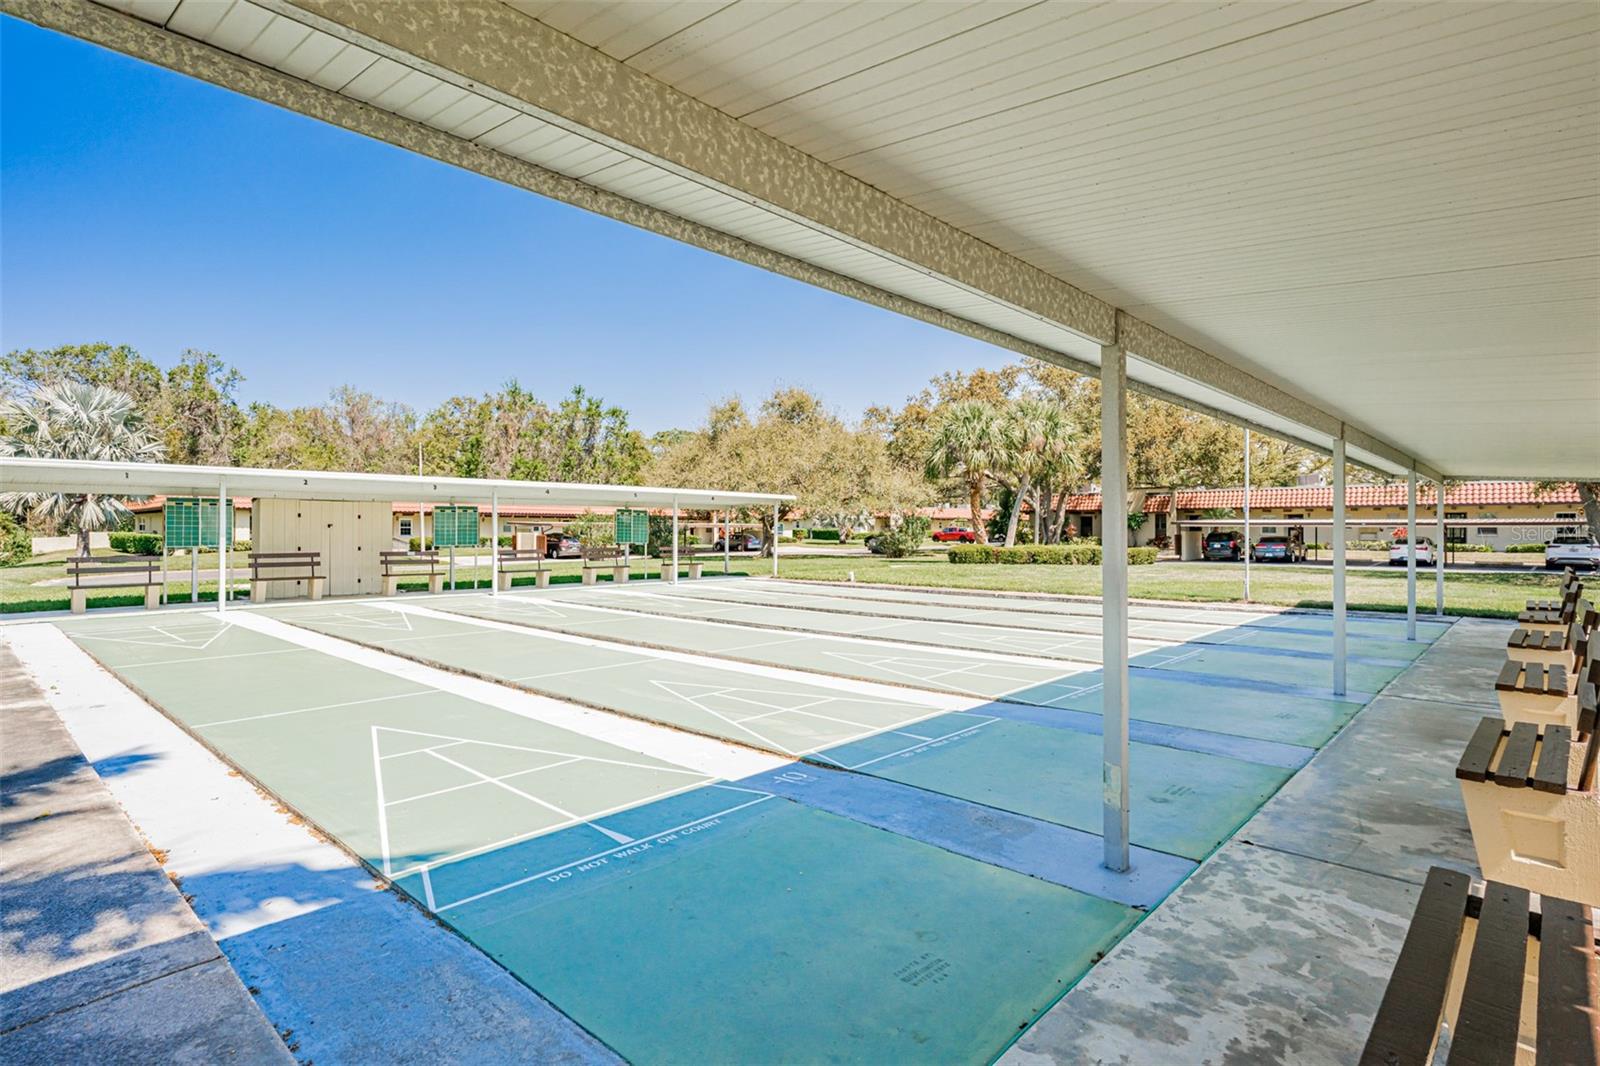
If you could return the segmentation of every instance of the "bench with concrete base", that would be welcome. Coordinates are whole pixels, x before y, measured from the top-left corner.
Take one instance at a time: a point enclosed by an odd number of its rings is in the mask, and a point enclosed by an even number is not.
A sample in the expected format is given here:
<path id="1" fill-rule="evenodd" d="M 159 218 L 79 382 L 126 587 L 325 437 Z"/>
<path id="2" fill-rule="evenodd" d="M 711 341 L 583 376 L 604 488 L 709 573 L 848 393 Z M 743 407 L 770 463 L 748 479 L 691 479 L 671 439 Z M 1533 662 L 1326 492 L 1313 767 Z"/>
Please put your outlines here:
<path id="1" fill-rule="evenodd" d="M 511 589 L 515 574 L 531 572 L 535 575 L 536 587 L 545 588 L 549 584 L 551 569 L 546 566 L 543 552 L 533 549 L 501 548 L 498 552 L 498 586 L 501 591 L 507 591 Z"/>
<path id="2" fill-rule="evenodd" d="M 120 555 L 99 557 L 75 557 L 67 560 L 67 576 L 73 580 L 70 589 L 70 608 L 72 613 L 85 613 L 87 608 L 87 596 L 90 591 L 102 589 L 142 588 L 144 592 L 144 605 L 148 610 L 158 607 L 163 584 L 159 559 Z M 112 580 L 92 580 L 86 586 L 84 578 L 96 579 L 108 576 Z"/>
<path id="3" fill-rule="evenodd" d="M 1506 647 L 1507 661 L 1538 662 L 1548 666 L 1561 665 L 1569 671 L 1581 669 L 1581 662 L 1587 655 L 1588 630 L 1575 620 L 1566 630 L 1558 632 L 1517 628 L 1508 637 Z"/>
<path id="4" fill-rule="evenodd" d="M 692 580 L 701 578 L 704 565 L 710 558 L 720 559 L 720 556 L 712 557 L 688 555 L 680 555 L 678 563 L 678 571 L 687 570 L 687 577 Z M 662 578 L 669 578 L 673 571 L 673 565 L 670 554 L 662 555 Z"/>
<path id="5" fill-rule="evenodd" d="M 1555 724 L 1574 725 L 1577 710 L 1573 678 L 1564 666 L 1509 660 L 1502 666 L 1494 685 L 1503 717 L 1512 722 L 1531 722 L 1538 725 Z"/>
<path id="6" fill-rule="evenodd" d="M 1588 906 L 1559 896 L 1543 895 L 1536 905 L 1527 890 L 1491 880 L 1475 893 L 1468 874 L 1435 866 L 1430 870 L 1360 1061 L 1363 1066 L 1425 1066 L 1432 1063 L 1443 1039 L 1448 1041 L 1450 1063 L 1530 1063 L 1553 1066 L 1600 1061 L 1600 956 L 1597 952 L 1594 915 Z"/>
<path id="7" fill-rule="evenodd" d="M 1578 619 L 1577 610 L 1583 586 L 1579 585 L 1568 591 L 1558 607 L 1540 610 L 1524 610 L 1517 615 L 1517 626 L 1529 630 L 1551 631 L 1560 632 Z"/>
<path id="8" fill-rule="evenodd" d="M 1482 718 L 1456 769 L 1479 863 L 1486 876 L 1535 890 L 1600 906 L 1600 792 L 1596 788 L 1596 688 L 1587 682 L 1578 697 L 1582 710 L 1575 726 L 1508 723 L 1499 717 Z"/>
<path id="9" fill-rule="evenodd" d="M 251 600 L 258 603 L 266 601 L 267 583 L 282 581 L 306 581 L 308 599 L 319 600 L 324 592 L 325 576 L 316 572 L 320 564 L 320 553 L 312 551 L 288 552 L 250 552 L 251 580 Z"/>
<path id="10" fill-rule="evenodd" d="M 1581 596 L 1583 588 L 1572 568 L 1568 567 L 1564 570 L 1561 584 L 1559 588 L 1560 596 L 1554 600 L 1527 600 L 1524 607 L 1528 611 L 1559 611 L 1564 604 L 1566 596 L 1575 589 L 1577 595 Z"/>
<path id="11" fill-rule="evenodd" d="M 380 561 L 382 568 L 382 595 L 393 596 L 397 594 L 400 580 L 424 576 L 428 578 L 428 591 L 436 594 L 442 591 L 446 571 L 440 566 L 439 554 L 437 548 L 419 551 L 397 550 L 380 551 Z"/>
<path id="12" fill-rule="evenodd" d="M 613 545 L 583 547 L 582 551 L 582 580 L 584 584 L 592 584 L 596 582 L 599 571 L 610 566 L 615 584 L 628 581 L 628 571 L 626 551 L 622 547 Z"/>

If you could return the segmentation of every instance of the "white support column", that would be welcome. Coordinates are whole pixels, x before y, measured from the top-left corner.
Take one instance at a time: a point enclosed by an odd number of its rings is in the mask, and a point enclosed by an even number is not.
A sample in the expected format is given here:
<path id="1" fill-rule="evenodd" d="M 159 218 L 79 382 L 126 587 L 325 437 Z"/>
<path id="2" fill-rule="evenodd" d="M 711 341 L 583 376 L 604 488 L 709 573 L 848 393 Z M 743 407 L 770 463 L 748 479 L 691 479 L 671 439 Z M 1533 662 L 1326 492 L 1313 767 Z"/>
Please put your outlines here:
<path id="1" fill-rule="evenodd" d="M 724 555 L 723 570 L 725 576 L 730 573 L 731 533 L 731 512 L 726 510 L 722 514 Z"/>
<path id="2" fill-rule="evenodd" d="M 671 572 L 671 582 L 675 584 L 678 580 L 679 552 L 679 509 L 678 500 L 674 498 L 672 506 Z"/>
<path id="3" fill-rule="evenodd" d="M 1248 603 L 1251 598 L 1251 586 L 1250 586 L 1252 550 L 1253 543 L 1250 519 L 1251 431 L 1247 427 L 1244 431 L 1244 489 L 1243 502 L 1245 550 L 1244 559 L 1244 579 L 1243 600 Z"/>
<path id="4" fill-rule="evenodd" d="M 1408 472 L 1407 493 L 1407 547 L 1406 560 L 1407 588 L 1407 641 L 1417 640 L 1417 582 L 1416 551 L 1417 474 L 1414 467 Z"/>
<path id="5" fill-rule="evenodd" d="M 228 532 L 229 502 L 225 481 L 219 484 L 218 507 L 218 575 L 217 608 L 219 615 L 226 613 L 230 548 Z"/>
<path id="6" fill-rule="evenodd" d="M 1333 483 L 1332 488 L 1333 520 L 1332 530 L 1333 572 L 1333 694 L 1341 697 L 1346 691 L 1346 548 L 1346 466 L 1345 443 L 1341 425 L 1340 436 L 1333 441 L 1332 456 Z"/>
<path id="7" fill-rule="evenodd" d="M 1129 870 L 1129 755 L 1128 578 L 1127 574 L 1128 502 L 1126 467 L 1126 355 L 1119 345 L 1101 347 L 1102 495 L 1101 521 L 1103 628 L 1103 673 L 1102 702 L 1103 760 L 1102 773 L 1104 866 L 1115 871 Z"/>
<path id="8" fill-rule="evenodd" d="M 1435 616 L 1444 617 L 1445 584 L 1444 565 L 1444 556 L 1446 540 L 1445 509 L 1445 484 L 1441 481 L 1436 481 L 1436 513 L 1435 558 Z"/>
<path id="9" fill-rule="evenodd" d="M 773 503 L 773 520 L 771 537 L 772 571 L 772 576 L 776 578 L 779 574 L 778 565 L 778 538 L 779 504 Z"/>
<path id="10" fill-rule="evenodd" d="M 498 542 L 500 525 L 499 521 L 498 500 L 497 491 L 491 494 L 491 533 L 489 546 L 491 557 L 491 596 L 498 596 L 500 581 L 499 583 Z"/>

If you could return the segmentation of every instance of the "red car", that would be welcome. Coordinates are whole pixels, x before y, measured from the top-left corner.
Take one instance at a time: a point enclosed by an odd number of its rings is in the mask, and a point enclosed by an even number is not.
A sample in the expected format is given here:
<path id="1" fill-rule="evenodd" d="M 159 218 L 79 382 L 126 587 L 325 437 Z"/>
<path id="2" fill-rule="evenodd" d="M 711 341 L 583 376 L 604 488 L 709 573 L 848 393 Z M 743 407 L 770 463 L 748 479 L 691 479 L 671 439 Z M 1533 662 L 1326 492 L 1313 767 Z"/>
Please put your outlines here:
<path id="1" fill-rule="evenodd" d="M 978 543 L 978 537 L 972 530 L 951 526 L 932 533 L 932 539 L 937 542 L 955 542 Z"/>

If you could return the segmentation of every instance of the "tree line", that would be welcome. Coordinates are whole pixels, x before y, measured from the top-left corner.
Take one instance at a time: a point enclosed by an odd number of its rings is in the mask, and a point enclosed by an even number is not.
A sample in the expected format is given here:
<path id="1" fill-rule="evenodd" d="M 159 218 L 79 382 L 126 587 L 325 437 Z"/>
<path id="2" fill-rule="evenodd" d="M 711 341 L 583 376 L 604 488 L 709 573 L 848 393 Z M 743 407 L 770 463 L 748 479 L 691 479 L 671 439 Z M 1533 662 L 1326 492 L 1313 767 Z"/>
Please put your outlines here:
<path id="1" fill-rule="evenodd" d="M 699 427 L 663 431 L 649 438 L 631 425 L 628 412 L 578 387 L 551 403 L 513 381 L 488 394 L 452 396 L 425 413 L 350 385 L 338 386 L 322 404 L 286 408 L 241 398 L 244 376 L 215 353 L 189 349 L 165 368 L 128 345 L 89 344 L 12 351 L 0 359 L 0 430 L 17 453 L 15 427 L 31 418 L 29 400 L 51 383 L 70 382 L 127 397 L 118 417 L 139 427 L 138 455 L 179 463 L 693 487 L 793 494 L 779 513 L 848 530 L 935 503 L 964 504 L 975 528 L 983 528 L 986 510 L 998 508 L 1002 536 L 1056 542 L 1071 536 L 1067 499 L 1099 479 L 1099 382 L 1043 362 L 1028 359 L 993 369 L 940 374 L 899 406 L 873 406 L 853 420 L 832 411 L 813 391 L 781 387 L 751 409 L 737 396 L 714 402 Z M 1129 396 L 1130 484 L 1154 488 L 1236 484 L 1242 476 L 1243 432 L 1230 424 L 1157 400 Z M 1257 436 L 1251 457 L 1258 484 L 1290 484 L 1322 460 L 1297 446 Z M 743 518 L 761 522 L 770 542 L 771 511 L 752 511 Z"/>

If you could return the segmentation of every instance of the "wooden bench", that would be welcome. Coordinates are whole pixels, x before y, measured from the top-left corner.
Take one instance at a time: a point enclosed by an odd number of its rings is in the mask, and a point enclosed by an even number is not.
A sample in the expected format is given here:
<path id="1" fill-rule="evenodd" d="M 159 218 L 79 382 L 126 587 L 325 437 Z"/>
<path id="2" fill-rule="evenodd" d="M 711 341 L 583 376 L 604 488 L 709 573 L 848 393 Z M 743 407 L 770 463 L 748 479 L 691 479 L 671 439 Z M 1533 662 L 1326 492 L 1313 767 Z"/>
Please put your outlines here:
<path id="1" fill-rule="evenodd" d="M 399 581 L 403 578 L 423 576 L 428 577 L 428 590 L 432 593 L 442 592 L 446 571 L 441 568 L 438 549 L 416 550 L 385 550 L 380 552 L 380 561 L 382 569 L 382 595 L 387 596 L 397 595 Z M 419 565 L 426 569 L 418 569 Z"/>
<path id="2" fill-rule="evenodd" d="M 1549 666 L 1564 666 L 1571 675 L 1581 671 L 1583 663 L 1589 656 L 1590 638 L 1593 630 L 1574 620 L 1565 630 L 1558 632 L 1516 628 L 1508 638 L 1506 648 L 1508 661 L 1537 662 Z"/>
<path id="3" fill-rule="evenodd" d="M 1525 610 L 1519 613 L 1516 624 L 1520 627 L 1531 630 L 1561 631 L 1571 624 L 1577 617 L 1577 608 L 1581 593 L 1581 585 L 1566 593 L 1559 608 L 1550 610 Z"/>
<path id="4" fill-rule="evenodd" d="M 1574 726 L 1508 722 L 1496 717 L 1482 718 L 1456 769 L 1480 866 L 1487 877 L 1600 906 L 1600 792 L 1596 788 L 1596 686 L 1586 683 L 1578 698 L 1582 709 Z"/>
<path id="5" fill-rule="evenodd" d="M 86 613 L 88 593 L 92 590 L 106 588 L 142 588 L 144 592 L 144 606 L 148 609 L 158 608 L 164 583 L 160 559 L 138 556 L 117 555 L 98 557 L 87 556 L 68 558 L 66 574 L 72 580 L 70 588 L 70 609 L 73 614 Z M 94 579 L 108 576 L 111 580 L 92 580 L 86 585 L 84 578 Z"/>
<path id="6" fill-rule="evenodd" d="M 536 549 L 500 548 L 498 552 L 498 581 L 501 592 L 511 590 L 514 574 L 531 570 L 535 575 L 536 587 L 543 588 L 548 587 L 551 571 L 546 565 L 543 553 Z M 531 568 L 526 565 L 533 564 Z"/>
<path id="7" fill-rule="evenodd" d="M 1524 607 L 1528 611 L 1558 611 L 1561 607 L 1568 592 L 1575 588 L 1581 597 L 1582 587 L 1573 568 L 1569 567 L 1564 570 L 1561 584 L 1559 588 L 1560 598 L 1553 600 L 1527 600 Z"/>
<path id="8" fill-rule="evenodd" d="M 251 570 L 251 600 L 258 603 L 266 600 L 267 583 L 282 581 L 306 582 L 308 597 L 313 600 L 321 599 L 324 590 L 325 576 L 317 573 L 320 562 L 320 553 L 312 551 L 274 552 L 253 552 L 249 555 Z"/>
<path id="9" fill-rule="evenodd" d="M 612 570 L 614 583 L 622 583 L 628 580 L 627 554 L 623 547 L 615 545 L 587 546 L 582 549 L 582 580 L 584 584 L 595 584 L 599 571 L 609 565 Z"/>
<path id="10" fill-rule="evenodd" d="M 1600 660 L 1585 660 L 1581 673 L 1569 673 L 1564 666 L 1508 661 L 1502 667 L 1494 685 L 1503 717 L 1513 723 L 1527 721 L 1539 726 L 1554 724 L 1575 727 L 1579 712 L 1579 692 L 1584 682 L 1600 682 Z"/>
<path id="11" fill-rule="evenodd" d="M 722 555 L 711 556 L 687 554 L 680 552 L 678 565 L 679 571 L 687 569 L 688 578 L 692 580 L 702 578 L 704 564 L 709 560 L 720 560 Z M 661 564 L 663 578 L 669 578 L 673 572 L 671 555 L 670 550 L 662 555 Z"/>
<path id="12" fill-rule="evenodd" d="M 1429 872 L 1360 1061 L 1363 1066 L 1425 1066 L 1432 1062 L 1443 1029 L 1449 1033 L 1449 1063 L 1533 1063 L 1543 1066 L 1593 1064 L 1600 1048 L 1600 981 L 1594 914 L 1581 903 L 1550 895 L 1542 896 L 1536 909 L 1527 890 L 1490 881 L 1477 893 L 1468 874 L 1435 866 Z"/>

